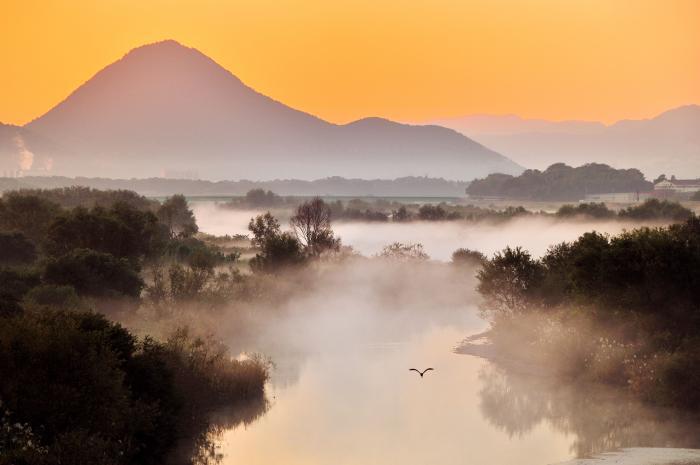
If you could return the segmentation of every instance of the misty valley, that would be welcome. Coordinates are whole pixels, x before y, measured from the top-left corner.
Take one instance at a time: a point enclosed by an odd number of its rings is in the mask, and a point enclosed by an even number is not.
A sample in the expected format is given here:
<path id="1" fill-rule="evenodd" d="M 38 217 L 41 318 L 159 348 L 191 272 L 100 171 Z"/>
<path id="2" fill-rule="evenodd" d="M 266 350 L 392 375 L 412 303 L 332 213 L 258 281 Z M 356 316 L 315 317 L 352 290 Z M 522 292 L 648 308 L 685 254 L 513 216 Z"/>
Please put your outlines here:
<path id="1" fill-rule="evenodd" d="M 534 203 L 501 207 L 489 202 L 469 203 L 461 199 L 296 197 L 253 188 L 245 196 L 212 198 L 177 195 L 149 198 L 131 191 L 68 188 L 7 190 L 0 199 L 0 444 L 3 464 L 122 464 L 424 463 L 554 464 L 623 463 L 638 464 L 700 463 L 697 288 L 700 263 L 700 224 L 691 201 L 653 200 L 612 210 L 601 204 Z"/>

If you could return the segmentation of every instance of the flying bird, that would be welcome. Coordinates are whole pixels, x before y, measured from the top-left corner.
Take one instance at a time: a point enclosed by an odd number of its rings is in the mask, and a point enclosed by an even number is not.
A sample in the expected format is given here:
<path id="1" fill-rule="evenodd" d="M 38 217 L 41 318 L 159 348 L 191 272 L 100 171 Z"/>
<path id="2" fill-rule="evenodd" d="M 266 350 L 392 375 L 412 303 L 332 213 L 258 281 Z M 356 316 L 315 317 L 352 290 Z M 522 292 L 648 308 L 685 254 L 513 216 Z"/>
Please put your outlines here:
<path id="1" fill-rule="evenodd" d="M 420 370 L 413 368 L 412 368 L 408 370 L 411 371 L 416 371 L 421 377 L 422 378 L 427 371 L 435 370 L 432 368 L 427 368 L 421 372 Z"/>

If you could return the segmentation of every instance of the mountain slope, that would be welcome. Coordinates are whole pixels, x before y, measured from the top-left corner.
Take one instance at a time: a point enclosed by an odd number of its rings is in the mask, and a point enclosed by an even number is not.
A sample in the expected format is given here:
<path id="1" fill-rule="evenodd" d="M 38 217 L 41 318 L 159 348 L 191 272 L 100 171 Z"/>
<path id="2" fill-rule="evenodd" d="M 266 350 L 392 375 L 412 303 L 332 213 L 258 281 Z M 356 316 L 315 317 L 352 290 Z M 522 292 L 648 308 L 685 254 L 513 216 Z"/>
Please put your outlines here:
<path id="1" fill-rule="evenodd" d="M 543 169 L 556 162 L 563 162 L 573 165 L 595 162 L 606 163 L 618 168 L 638 167 L 649 177 L 655 177 L 662 173 L 675 174 L 681 177 L 700 177 L 700 105 L 688 105 L 667 111 L 653 118 L 644 120 L 624 120 L 609 126 L 588 122 L 549 122 L 538 120 L 525 120 L 513 121 L 513 116 L 492 117 L 487 126 L 477 119 L 464 118 L 439 121 L 444 125 L 452 127 L 520 163 L 535 168 Z"/>
<path id="2" fill-rule="evenodd" d="M 200 52 L 170 40 L 135 49 L 101 71 L 46 114 L 28 124 L 25 128 L 54 142 L 57 149 L 52 155 L 56 174 L 138 177 L 196 171 L 201 177 L 212 179 L 237 178 L 263 179 L 290 178 L 310 179 L 335 175 L 351 177 L 395 177 L 409 175 L 425 175 L 455 179 L 470 179 L 496 171 L 519 173 L 522 167 L 454 131 L 433 126 L 408 126 L 376 118 L 369 118 L 345 125 L 336 125 L 288 107 L 255 91 Z"/>

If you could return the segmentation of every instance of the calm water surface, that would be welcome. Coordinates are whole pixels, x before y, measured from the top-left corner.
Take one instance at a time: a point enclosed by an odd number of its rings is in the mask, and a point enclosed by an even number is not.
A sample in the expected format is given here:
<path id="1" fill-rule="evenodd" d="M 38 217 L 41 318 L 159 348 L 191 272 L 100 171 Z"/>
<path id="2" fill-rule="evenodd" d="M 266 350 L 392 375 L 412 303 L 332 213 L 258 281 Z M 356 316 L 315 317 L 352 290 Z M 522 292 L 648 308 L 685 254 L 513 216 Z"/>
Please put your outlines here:
<path id="1" fill-rule="evenodd" d="M 484 330 L 487 325 L 478 316 L 472 278 L 458 274 L 452 266 L 436 263 L 385 266 L 376 260 L 363 260 L 319 274 L 302 294 L 273 312 L 263 309 L 260 313 L 277 315 L 262 322 L 249 339 L 231 338 L 228 345 L 242 352 L 259 352 L 270 356 L 276 365 L 267 389 L 268 411 L 249 424 L 224 430 L 217 440 L 223 464 L 271 465 L 356 464 L 369 465 L 408 464 L 435 464 L 546 465 L 626 447 L 699 447 L 696 425 L 681 420 L 676 412 L 651 411 L 614 391 L 584 386 L 561 386 L 539 375 L 507 372 L 482 359 L 452 352 L 464 337 Z M 502 248 L 518 237 L 543 251 L 555 232 L 537 234 L 534 224 L 527 229 L 514 230 L 455 231 L 451 240 L 456 244 L 468 233 L 494 248 Z M 248 217 L 226 213 L 219 216 L 200 206 L 195 209 L 203 231 L 220 234 L 245 227 Z M 335 228 L 351 243 L 367 236 L 390 243 L 392 231 L 356 226 L 355 234 L 345 235 L 349 228 Z M 429 253 L 444 246 L 446 232 L 431 235 L 426 231 L 422 233 Z M 423 379 L 408 369 L 434 367 Z M 579 234 L 568 230 L 558 234 Z"/>

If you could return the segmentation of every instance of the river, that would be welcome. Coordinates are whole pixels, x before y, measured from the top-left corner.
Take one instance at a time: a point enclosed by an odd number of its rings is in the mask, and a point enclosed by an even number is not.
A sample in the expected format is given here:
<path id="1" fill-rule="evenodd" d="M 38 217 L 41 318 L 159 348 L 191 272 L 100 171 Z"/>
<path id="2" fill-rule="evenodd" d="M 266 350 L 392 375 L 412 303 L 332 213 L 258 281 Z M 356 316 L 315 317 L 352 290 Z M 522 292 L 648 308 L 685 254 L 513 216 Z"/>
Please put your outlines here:
<path id="1" fill-rule="evenodd" d="M 420 264 L 386 264 L 376 260 L 356 260 L 348 264 L 335 265 L 311 279 L 303 292 L 267 317 L 249 338 L 236 337 L 226 342 L 237 351 L 265 353 L 276 363 L 267 387 L 268 409 L 244 426 L 224 429 L 215 437 L 222 464 L 271 465 L 355 464 L 370 465 L 403 464 L 437 464 L 542 465 L 560 463 L 629 447 L 698 447 L 697 427 L 674 412 L 649 409 L 615 391 L 599 387 L 562 385 L 540 374 L 512 373 L 478 357 L 456 354 L 453 349 L 468 335 L 483 331 L 488 325 L 479 317 L 473 275 L 436 261 Z M 520 225 L 520 231 L 494 228 L 487 232 L 470 231 L 492 249 L 509 245 L 519 236 L 540 254 L 555 233 L 536 234 Z M 353 237 L 375 237 L 374 242 L 392 239 L 372 225 L 348 225 L 336 229 L 349 245 L 357 245 Z M 226 221 L 194 209 L 204 232 L 222 234 Z M 445 235 L 420 233 L 429 253 L 444 249 Z M 666 462 L 688 457 L 700 459 L 699 452 L 667 449 Z M 642 449 L 630 464 L 665 463 L 657 461 L 645 462 L 654 449 Z M 577 228 L 559 229 L 560 240 L 571 239 L 579 233 Z M 240 217 L 228 225 L 228 231 L 244 228 Z M 422 377 L 408 368 L 433 368 Z M 355 228 L 355 236 L 341 234 L 350 227 Z M 459 244 L 459 236 L 454 237 L 451 244 Z"/>

